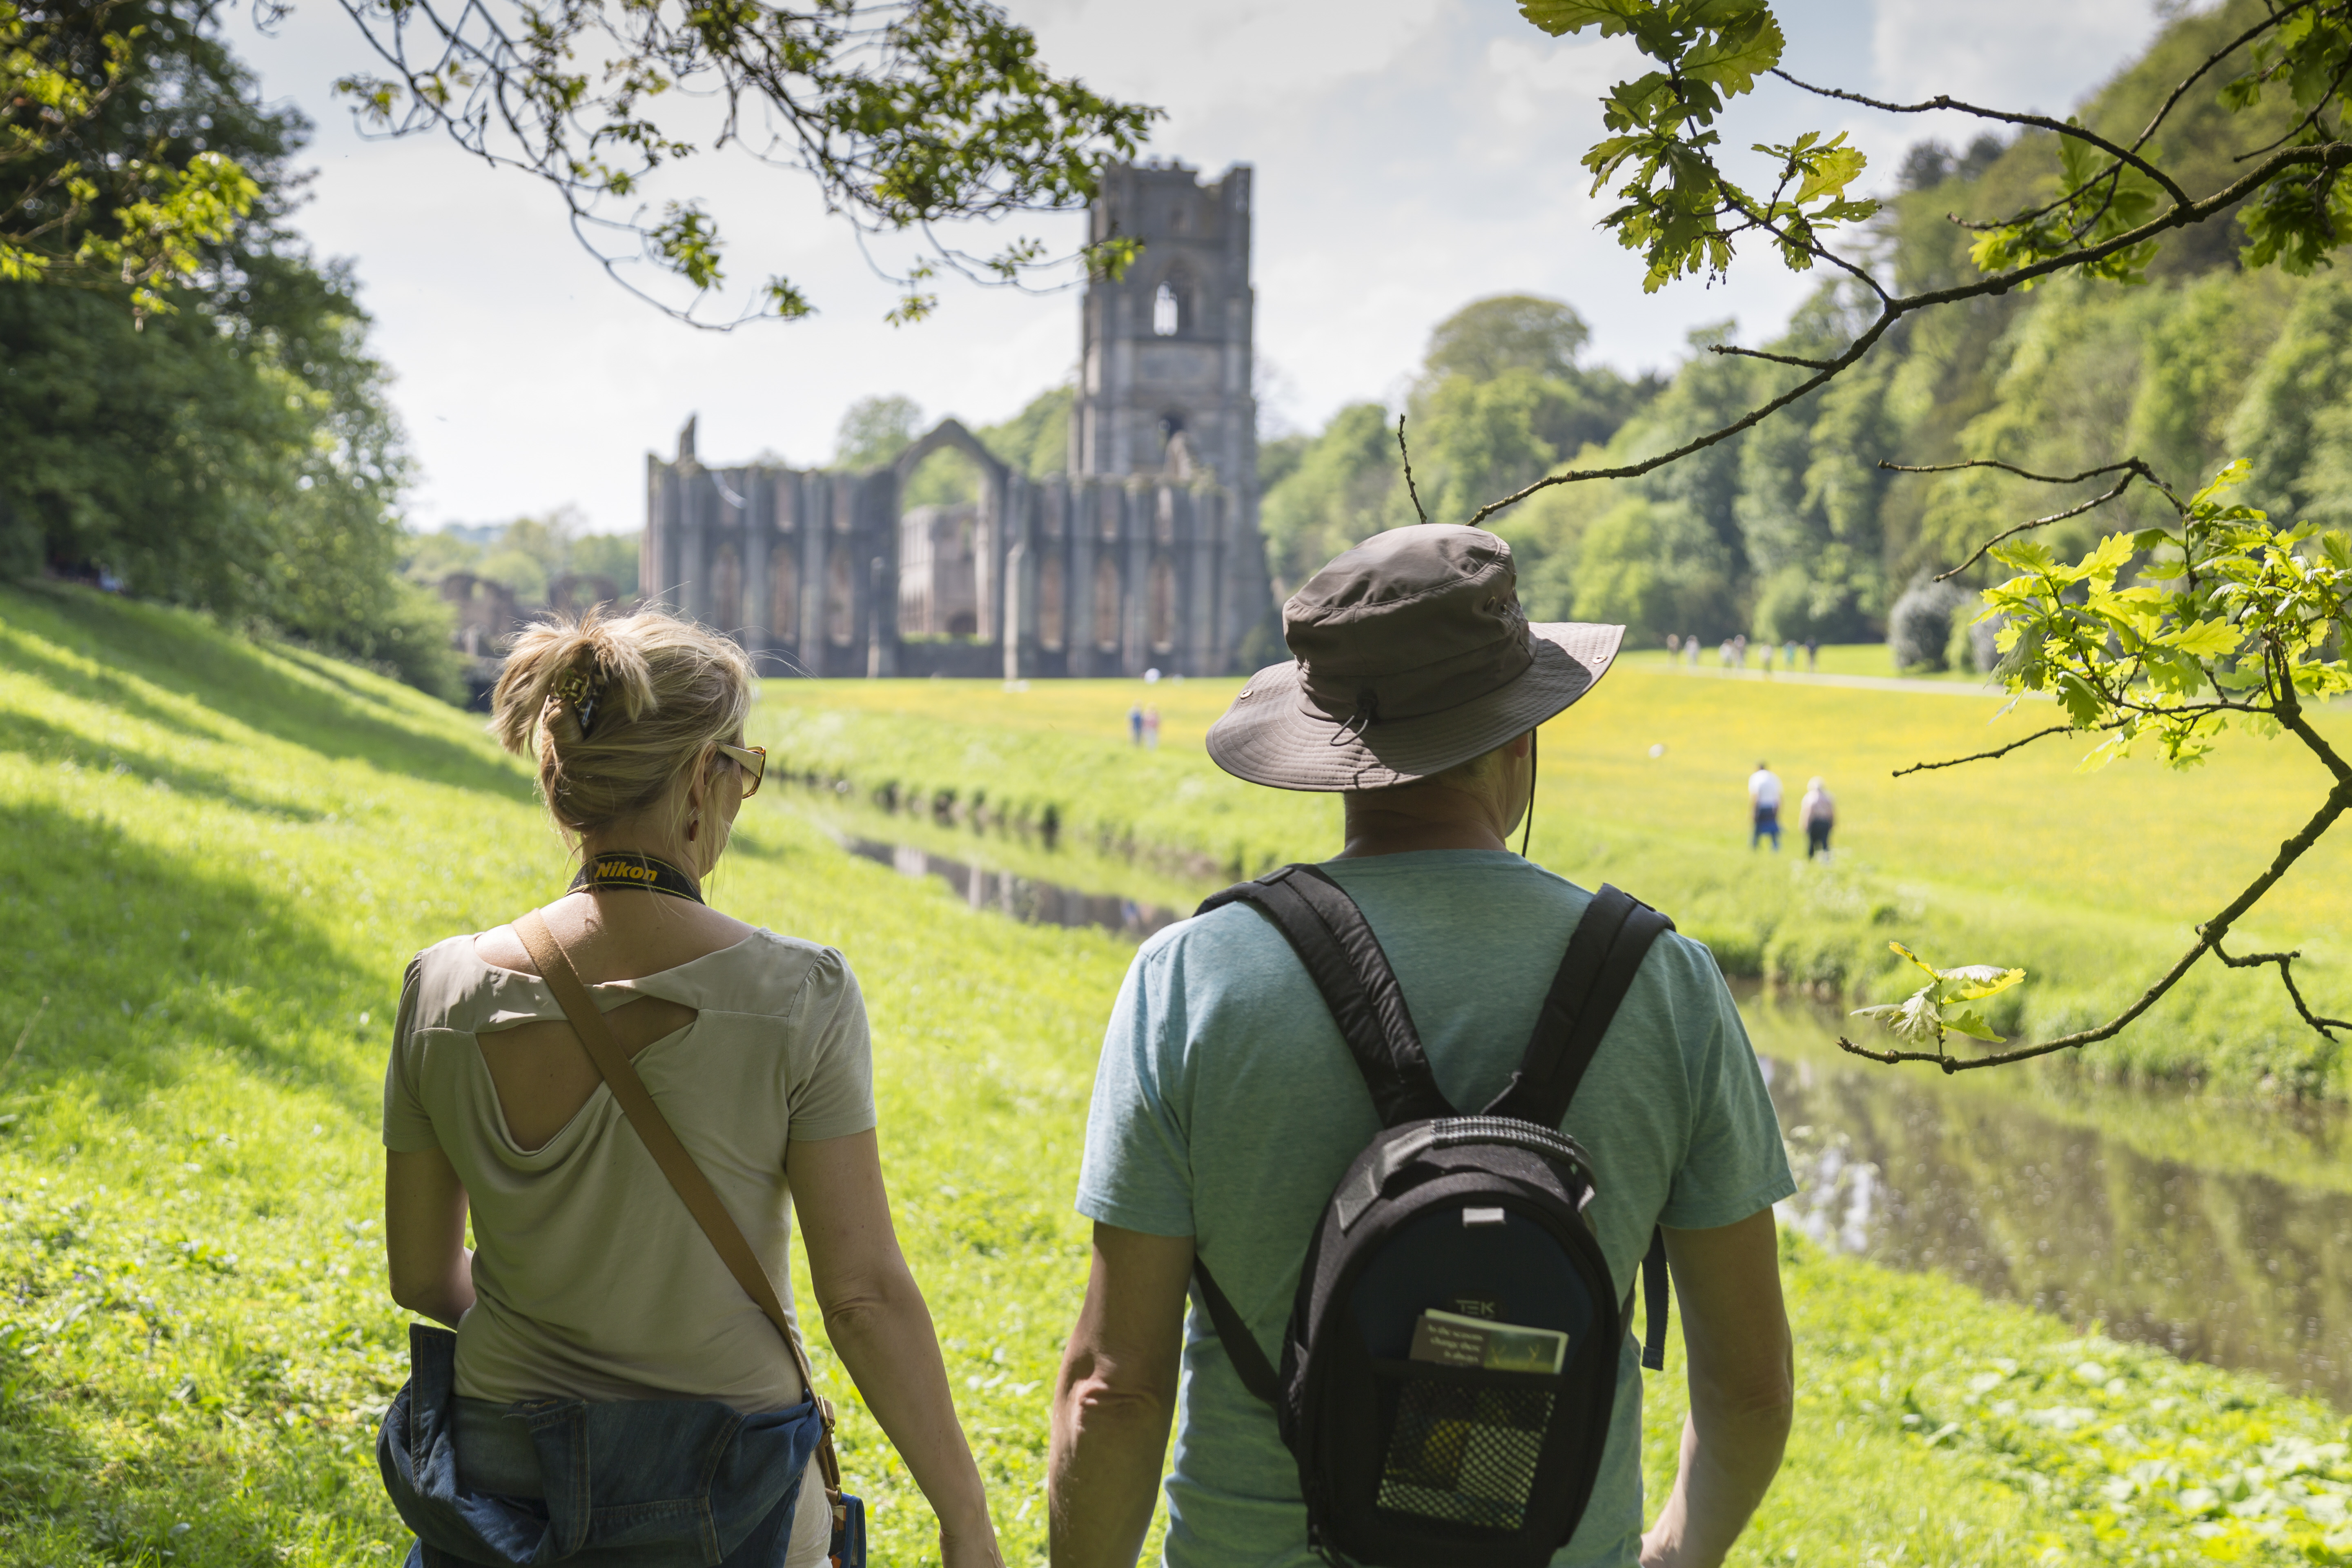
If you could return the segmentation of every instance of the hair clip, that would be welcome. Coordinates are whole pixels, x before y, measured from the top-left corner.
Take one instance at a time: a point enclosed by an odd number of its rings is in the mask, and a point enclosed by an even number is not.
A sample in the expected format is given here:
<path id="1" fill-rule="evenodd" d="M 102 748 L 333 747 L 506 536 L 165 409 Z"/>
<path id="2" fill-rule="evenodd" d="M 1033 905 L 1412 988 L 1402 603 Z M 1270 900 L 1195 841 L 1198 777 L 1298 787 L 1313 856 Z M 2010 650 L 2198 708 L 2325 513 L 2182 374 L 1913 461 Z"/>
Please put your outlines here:
<path id="1" fill-rule="evenodd" d="M 593 684 L 585 673 L 573 668 L 560 675 L 551 685 L 552 693 L 572 709 L 583 740 L 590 733 L 601 693 L 599 684 Z"/>

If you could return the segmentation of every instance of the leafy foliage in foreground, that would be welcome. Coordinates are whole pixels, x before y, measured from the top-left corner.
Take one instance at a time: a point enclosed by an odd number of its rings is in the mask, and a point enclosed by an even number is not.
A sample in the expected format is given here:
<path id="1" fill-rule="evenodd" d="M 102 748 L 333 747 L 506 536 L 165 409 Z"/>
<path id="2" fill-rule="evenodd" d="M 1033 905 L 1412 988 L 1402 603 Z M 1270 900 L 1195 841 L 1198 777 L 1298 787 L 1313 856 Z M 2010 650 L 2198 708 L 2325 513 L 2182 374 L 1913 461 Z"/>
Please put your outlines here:
<path id="1" fill-rule="evenodd" d="M 2247 471 L 2237 462 L 2179 509 L 2178 526 L 2109 536 L 2081 561 L 2066 565 L 2041 541 L 1990 543 L 1989 552 L 2021 573 L 1986 594 L 1985 619 L 2001 619 L 2000 674 L 2011 692 L 2053 694 L 2068 719 L 2005 746 L 1933 767 L 1995 760 L 2042 738 L 2074 730 L 2109 732 L 2082 764 L 2093 771 L 2148 737 L 2174 770 L 2203 762 L 2222 727 L 2232 722 L 2269 737 L 2290 733 L 2333 779 L 2309 819 L 2234 898 L 2196 927 L 2197 942 L 2127 1007 L 2096 1026 L 1986 1056 L 1956 1059 L 1945 1050 L 1946 1029 L 1994 1039 L 1990 1028 L 1901 1009 L 1870 1011 L 1920 1050 L 1848 1048 L 1880 1061 L 1928 1060 L 1948 1073 L 2083 1047 L 2113 1037 L 2165 994 L 2210 952 L 2234 968 L 2273 965 L 2302 1021 L 2331 1046 L 2352 1021 L 2314 1010 L 2293 976 L 2300 951 L 2230 955 L 2222 942 L 2352 806 L 2352 765 L 2311 721 L 2311 707 L 2352 689 L 2352 539 L 2306 523 L 2279 529 L 2258 510 L 2221 500 Z M 2133 463 L 2105 496 L 2071 510 L 2079 513 L 2116 496 L 2146 468 Z M 2119 575 L 2144 555 L 2138 582 L 2118 587 Z M 2047 519 L 2020 524 L 2010 536 L 2043 525 Z"/>
<path id="2" fill-rule="evenodd" d="M 152 61 L 184 58 L 177 46 L 190 26 L 168 6 L 121 0 L 62 5 L 0 0 L 0 283 L 47 281 L 125 290 L 135 319 L 172 312 L 173 287 L 195 280 L 205 268 L 206 248 L 226 238 L 254 207 L 261 189 L 235 157 L 208 145 L 197 131 L 202 110 L 166 100 L 158 113 Z"/>
<path id="3" fill-rule="evenodd" d="M 2275 736 L 2300 719 L 2303 708 L 2352 691 L 2352 670 L 2341 643 L 2352 627 L 2352 536 L 2308 522 L 2278 528 L 2259 510 L 2222 499 L 2247 478 L 2248 464 L 2235 461 L 2192 499 L 2177 525 L 2109 536 L 2081 561 L 2067 565 L 2039 539 L 1996 545 L 1990 553 L 2019 574 L 1988 591 L 1981 619 L 2002 621 L 1999 673 L 2013 689 L 2054 694 L 2076 730 L 2112 731 L 2082 765 L 2100 767 L 2147 737 L 2175 767 L 2200 763 L 2231 720 L 2258 735 Z M 2144 556 L 2135 582 L 2118 586 L 2120 575 Z"/>

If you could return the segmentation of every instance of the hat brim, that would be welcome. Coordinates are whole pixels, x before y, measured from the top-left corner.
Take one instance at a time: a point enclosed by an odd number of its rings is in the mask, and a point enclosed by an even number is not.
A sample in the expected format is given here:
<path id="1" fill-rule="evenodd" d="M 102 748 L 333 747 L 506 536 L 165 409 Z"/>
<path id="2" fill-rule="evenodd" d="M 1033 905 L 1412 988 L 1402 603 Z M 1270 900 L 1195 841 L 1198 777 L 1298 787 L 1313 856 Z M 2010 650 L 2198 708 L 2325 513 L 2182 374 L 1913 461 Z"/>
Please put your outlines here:
<path id="1" fill-rule="evenodd" d="M 1549 720 L 1584 696 L 1608 670 L 1622 646 L 1625 626 L 1583 623 L 1531 624 L 1535 659 L 1517 678 L 1482 697 L 1434 714 L 1375 724 L 1358 733 L 1325 714 L 1306 699 L 1296 661 L 1261 669 L 1207 733 L 1207 749 L 1220 768 L 1252 783 L 1298 791 L 1354 792 L 1412 783 L 1485 753 Z"/>

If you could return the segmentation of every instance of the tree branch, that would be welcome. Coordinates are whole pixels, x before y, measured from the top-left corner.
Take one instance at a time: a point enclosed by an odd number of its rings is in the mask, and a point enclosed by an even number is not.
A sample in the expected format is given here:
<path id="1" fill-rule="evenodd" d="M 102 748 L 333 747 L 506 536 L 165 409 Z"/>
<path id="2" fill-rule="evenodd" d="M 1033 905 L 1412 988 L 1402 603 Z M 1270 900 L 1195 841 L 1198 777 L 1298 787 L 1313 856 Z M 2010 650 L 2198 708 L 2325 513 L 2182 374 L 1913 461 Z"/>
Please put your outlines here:
<path id="1" fill-rule="evenodd" d="M 2131 145 L 2135 150 L 2146 144 L 2189 89 L 2208 72 L 2231 55 L 2267 31 L 2276 28 L 2294 14 L 2312 7 L 2320 0 L 2295 0 L 2291 4 L 2276 6 L 2270 14 L 2209 57 L 2200 67 L 2178 84 Z"/>
<path id="2" fill-rule="evenodd" d="M 1403 470 L 1410 496 L 1420 521 L 1425 524 L 1429 521 L 1420 503 L 1411 465 L 1405 433 L 1406 415 L 1401 411 L 1397 429 L 1397 437 Z"/>
<path id="3" fill-rule="evenodd" d="M 1980 760 L 1995 760 L 2043 738 L 2056 734 L 2074 732 L 2075 727 L 2069 723 L 2049 727 L 1994 750 L 1944 761 L 1915 763 L 1894 771 L 1890 776 L 1896 779 L 1916 773 L 1953 767 Z M 2120 723 L 2099 727 L 2109 730 L 2119 728 Z"/>
<path id="4" fill-rule="evenodd" d="M 1965 562 L 1937 575 L 1933 580 L 1941 583 L 1968 570 L 2000 542 L 2018 534 L 2084 514 L 2122 496 L 2136 478 L 2146 478 L 2169 497 L 2170 493 L 2137 458 L 2119 466 L 2128 468 L 2111 489 L 2072 508 L 2020 523 L 1987 540 Z"/>
<path id="5" fill-rule="evenodd" d="M 2284 841 L 2271 866 L 2211 921 L 2199 927 L 2199 940 L 2153 984 L 2118 1016 L 2095 1027 L 2015 1049 L 1968 1058 L 1956 1058 L 1942 1051 L 1871 1050 L 1842 1037 L 1838 1044 L 1845 1052 L 1890 1065 L 1908 1061 L 1934 1062 L 1947 1074 L 2012 1063 L 2096 1043 L 2115 1037 L 2164 996 L 2203 955 L 2216 948 L 2231 929 L 2352 805 L 2352 769 L 2347 769 L 2316 814 L 2295 837 Z"/>
<path id="6" fill-rule="evenodd" d="M 2337 169 L 2352 163 L 2352 142 L 2336 142 L 2281 150 L 2214 195 L 2188 205 L 2177 205 L 2137 228 L 2093 246 L 2082 247 L 1971 282 L 1888 300 L 1875 321 L 1847 348 L 1802 382 L 1727 424 L 1641 462 L 1603 468 L 1571 470 L 1541 478 L 1515 492 L 1481 508 L 1467 520 L 1473 524 L 1550 486 L 1595 479 L 1637 478 L 1736 436 L 1823 384 L 1861 359 L 1897 320 L 1929 307 L 2005 293 L 2022 284 L 2103 259 L 2175 229 L 2199 223 L 2236 205 L 2286 168 L 2305 164 Z"/>
<path id="7" fill-rule="evenodd" d="M 2291 970 L 2292 962 L 2303 956 L 2300 951 L 2249 954 L 2242 956 L 2230 955 L 2217 941 L 2213 948 L 2215 955 L 2228 967 L 2243 968 L 2274 964 L 2278 967 L 2283 983 L 2298 1012 L 2311 1027 L 2331 1040 L 2336 1037 L 2332 1030 L 2339 1028 L 2352 1030 L 2352 1020 L 2315 1016 L 2294 980 Z"/>
<path id="8" fill-rule="evenodd" d="M 1802 357 L 1779 354 L 1729 345 L 1708 345 L 1707 352 L 1721 355 L 1743 357 L 1772 362 L 1811 370 L 1821 370 L 1828 367 L 1831 362 Z"/>
<path id="9" fill-rule="evenodd" d="M 1896 104 L 1839 89 L 1814 87 L 1776 68 L 1769 73 L 1805 91 L 1890 112 L 1909 113 L 1952 110 L 1991 121 L 2042 129 L 2086 142 L 2142 173 L 2159 184 L 2179 206 L 2189 205 L 2190 197 L 2173 179 L 2130 150 L 2118 146 L 2084 127 L 2036 113 L 2021 113 L 1983 108 L 1942 94 L 1916 104 Z M 2095 185 L 2105 174 L 2077 188 L 2076 195 Z"/>

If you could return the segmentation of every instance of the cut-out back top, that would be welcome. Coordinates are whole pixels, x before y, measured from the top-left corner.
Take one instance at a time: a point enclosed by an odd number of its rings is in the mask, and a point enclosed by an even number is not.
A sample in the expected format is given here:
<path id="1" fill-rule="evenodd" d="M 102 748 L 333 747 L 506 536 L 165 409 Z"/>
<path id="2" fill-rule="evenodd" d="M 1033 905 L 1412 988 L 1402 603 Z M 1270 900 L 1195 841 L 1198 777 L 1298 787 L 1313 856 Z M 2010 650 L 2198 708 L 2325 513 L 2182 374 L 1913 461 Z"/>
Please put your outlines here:
<path id="1" fill-rule="evenodd" d="M 544 1145 L 526 1151 L 511 1135 L 476 1037 L 564 1015 L 541 978 L 486 963 L 470 936 L 457 936 L 419 953 L 407 969 L 386 1079 L 383 1142 L 394 1152 L 444 1151 L 466 1186 L 473 1221 L 475 1303 L 457 1326 L 457 1389 L 461 1396 L 502 1402 L 549 1396 L 593 1399 L 707 1398 L 748 1413 L 786 1409 L 805 1396 L 778 1331 L 731 1277 L 603 1084 Z M 761 930 L 734 945 L 656 974 L 588 986 L 600 1011 L 656 996 L 698 1010 L 693 1023 L 643 1047 L 633 1060 L 652 1096 L 746 1235 L 796 1324 L 788 1263 L 791 1215 L 784 1165 L 790 1142 L 853 1135 L 876 1126 L 867 1021 L 856 979 L 839 952 Z"/>

